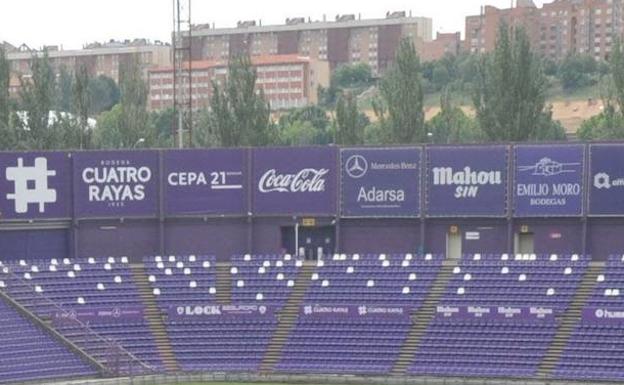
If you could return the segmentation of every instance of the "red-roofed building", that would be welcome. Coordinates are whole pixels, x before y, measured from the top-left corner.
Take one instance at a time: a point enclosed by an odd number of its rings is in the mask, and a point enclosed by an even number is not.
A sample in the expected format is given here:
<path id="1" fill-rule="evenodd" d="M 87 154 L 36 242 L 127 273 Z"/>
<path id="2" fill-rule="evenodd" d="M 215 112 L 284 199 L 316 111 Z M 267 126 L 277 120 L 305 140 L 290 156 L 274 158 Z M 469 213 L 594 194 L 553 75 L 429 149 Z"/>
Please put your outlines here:
<path id="1" fill-rule="evenodd" d="M 252 58 L 252 64 L 257 74 L 257 87 L 263 91 L 272 108 L 278 110 L 305 106 L 311 104 L 315 104 L 318 100 L 318 86 L 328 87 L 330 79 L 329 62 L 313 60 L 309 58 L 296 55 L 276 55 L 274 56 L 261 56 Z M 227 77 L 228 65 L 226 61 L 207 60 L 191 62 L 192 76 L 193 109 L 207 108 L 212 94 L 212 82 L 223 83 Z M 173 67 L 161 67 L 149 70 L 149 106 L 151 110 L 162 110 L 173 106 Z"/>

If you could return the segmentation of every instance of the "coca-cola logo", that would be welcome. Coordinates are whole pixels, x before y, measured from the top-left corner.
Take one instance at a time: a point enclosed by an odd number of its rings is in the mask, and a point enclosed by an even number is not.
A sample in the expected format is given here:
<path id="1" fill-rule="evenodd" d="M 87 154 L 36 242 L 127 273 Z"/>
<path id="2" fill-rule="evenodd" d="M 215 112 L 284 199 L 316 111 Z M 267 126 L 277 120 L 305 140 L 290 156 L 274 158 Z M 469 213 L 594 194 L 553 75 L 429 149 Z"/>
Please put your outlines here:
<path id="1" fill-rule="evenodd" d="M 304 193 L 317 193 L 325 191 L 325 176 L 329 173 L 329 169 L 321 169 L 307 168 L 293 174 L 280 174 L 274 169 L 270 169 L 260 178 L 258 188 L 260 192 L 265 193 L 277 192 Z"/>

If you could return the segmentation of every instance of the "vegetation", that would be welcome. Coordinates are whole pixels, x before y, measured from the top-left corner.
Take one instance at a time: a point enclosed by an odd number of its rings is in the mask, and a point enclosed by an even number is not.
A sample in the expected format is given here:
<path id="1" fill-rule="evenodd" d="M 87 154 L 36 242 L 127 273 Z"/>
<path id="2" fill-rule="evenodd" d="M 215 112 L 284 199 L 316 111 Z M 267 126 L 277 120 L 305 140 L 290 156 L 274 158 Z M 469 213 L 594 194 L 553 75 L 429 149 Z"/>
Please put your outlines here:
<path id="1" fill-rule="evenodd" d="M 573 95 L 603 99 L 604 111 L 584 123 L 578 133 L 581 139 L 624 139 L 624 56 L 620 42 L 615 42 L 609 63 L 597 61 L 590 55 L 571 54 L 559 63 L 544 61 L 533 52 L 523 30 L 501 26 L 496 48 L 492 53 L 449 55 L 435 61 L 422 63 L 412 43 L 401 41 L 394 63 L 378 78 L 367 64 L 342 65 L 333 72 L 329 87 L 319 90 L 319 105 L 273 112 L 262 91 L 257 88 L 257 77 L 248 57 L 242 57 L 229 63 L 227 79 L 212 83 L 213 96 L 207 108 L 194 115 L 193 147 L 217 147 L 284 145 L 291 146 L 339 144 L 344 145 L 375 145 L 421 143 L 475 143 L 497 141 L 565 140 L 565 133 L 560 123 L 554 121 L 547 100 L 555 95 Z M 121 66 L 119 84 L 104 76 L 92 77 L 84 66 L 71 71 L 65 67 L 53 68 L 46 54 L 34 56 L 31 65 L 32 76 L 21 78 L 21 93 L 11 100 L 9 93 L 9 63 L 0 47 L 0 149 L 65 149 L 171 147 L 176 142 L 172 130 L 178 117 L 172 108 L 149 113 L 147 103 L 147 88 L 139 61 L 132 61 Z M 437 113 L 425 122 L 425 108 L 436 108 Z"/>

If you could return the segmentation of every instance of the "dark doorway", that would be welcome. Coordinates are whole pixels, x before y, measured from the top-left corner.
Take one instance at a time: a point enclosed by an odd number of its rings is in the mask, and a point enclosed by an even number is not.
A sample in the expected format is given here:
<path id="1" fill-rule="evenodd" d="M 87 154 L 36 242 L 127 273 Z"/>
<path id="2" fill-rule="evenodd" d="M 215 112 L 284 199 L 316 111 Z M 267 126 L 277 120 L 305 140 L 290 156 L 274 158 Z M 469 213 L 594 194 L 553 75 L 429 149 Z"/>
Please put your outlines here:
<path id="1" fill-rule="evenodd" d="M 298 227 L 298 238 L 296 232 L 296 226 L 281 227 L 282 242 L 282 246 L 285 252 L 295 255 L 298 254 L 305 257 L 306 260 L 315 260 L 326 257 L 333 254 L 335 249 L 335 230 L 333 226 L 313 227 Z M 297 237 L 298 243 L 299 253 L 297 253 Z"/>

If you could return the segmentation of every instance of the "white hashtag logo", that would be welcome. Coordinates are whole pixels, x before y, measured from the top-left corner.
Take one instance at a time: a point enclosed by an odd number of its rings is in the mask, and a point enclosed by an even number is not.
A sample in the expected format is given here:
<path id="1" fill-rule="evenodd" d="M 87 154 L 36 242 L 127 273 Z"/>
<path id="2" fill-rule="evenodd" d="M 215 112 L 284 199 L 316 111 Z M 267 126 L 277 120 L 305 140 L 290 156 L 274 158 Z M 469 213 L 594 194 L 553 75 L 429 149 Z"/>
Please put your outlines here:
<path id="1" fill-rule="evenodd" d="M 46 203 L 55 203 L 57 199 L 57 195 L 56 190 L 48 188 L 48 176 L 56 176 L 56 171 L 47 169 L 47 158 L 35 158 L 34 167 L 24 167 L 23 162 L 23 158 L 18 158 L 17 167 L 8 167 L 6 170 L 6 179 L 14 182 L 14 193 L 7 194 L 7 199 L 15 201 L 15 213 L 28 213 L 28 204 L 38 204 L 40 214 L 44 212 Z"/>

